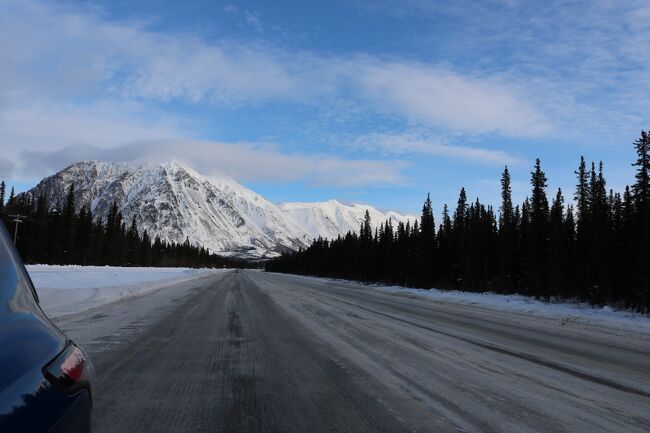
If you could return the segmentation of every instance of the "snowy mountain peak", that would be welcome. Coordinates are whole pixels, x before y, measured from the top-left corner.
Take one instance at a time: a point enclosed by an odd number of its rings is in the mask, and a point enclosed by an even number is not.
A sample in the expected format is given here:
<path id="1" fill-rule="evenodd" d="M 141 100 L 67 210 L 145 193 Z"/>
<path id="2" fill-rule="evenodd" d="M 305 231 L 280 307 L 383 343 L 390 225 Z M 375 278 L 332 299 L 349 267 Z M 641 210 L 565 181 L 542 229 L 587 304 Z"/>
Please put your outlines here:
<path id="1" fill-rule="evenodd" d="M 51 208 L 64 205 L 70 186 L 74 185 L 76 203 L 78 210 L 83 206 L 91 209 L 95 218 L 105 219 L 115 201 L 127 222 L 135 217 L 141 231 L 147 230 L 150 236 L 174 242 L 183 242 L 187 239 L 220 254 L 255 258 L 272 257 L 286 251 L 308 246 L 312 239 L 320 236 L 332 239 L 351 231 L 357 232 L 367 209 L 370 213 L 373 223 L 378 225 L 391 217 L 396 222 L 415 218 L 393 212 L 383 213 L 370 206 L 357 204 L 347 206 L 336 200 L 313 203 L 285 203 L 277 206 L 253 191 L 226 177 L 205 177 L 181 162 L 173 161 L 160 164 L 139 164 L 120 162 L 80 161 L 43 180 L 28 193 L 37 198 L 43 192 Z"/>
<path id="2" fill-rule="evenodd" d="M 323 202 L 307 203 L 303 202 L 283 203 L 278 206 L 304 228 L 309 235 L 315 238 L 319 236 L 326 238 L 333 239 L 340 235 L 344 235 L 348 232 L 358 232 L 366 212 L 369 212 L 373 226 L 377 226 L 391 218 L 395 224 L 417 218 L 410 215 L 402 215 L 396 212 L 390 212 L 384 213 L 371 206 L 359 204 L 345 205 L 336 200 L 331 200 Z"/>
<path id="3" fill-rule="evenodd" d="M 126 221 L 135 217 L 141 230 L 147 230 L 151 236 L 157 236 L 168 241 L 182 242 L 188 239 L 195 244 L 204 246 L 216 253 L 249 257 L 267 257 L 308 245 L 311 239 L 295 222 L 272 203 L 250 190 L 229 179 L 212 180 L 177 162 L 152 165 L 140 165 L 124 163 L 109 163 L 97 161 L 83 161 L 74 164 L 58 173 L 43 180 L 30 193 L 37 198 L 43 192 L 52 207 L 63 204 L 70 186 L 74 184 L 77 207 L 88 206 L 97 218 L 105 219 L 115 200 Z"/>

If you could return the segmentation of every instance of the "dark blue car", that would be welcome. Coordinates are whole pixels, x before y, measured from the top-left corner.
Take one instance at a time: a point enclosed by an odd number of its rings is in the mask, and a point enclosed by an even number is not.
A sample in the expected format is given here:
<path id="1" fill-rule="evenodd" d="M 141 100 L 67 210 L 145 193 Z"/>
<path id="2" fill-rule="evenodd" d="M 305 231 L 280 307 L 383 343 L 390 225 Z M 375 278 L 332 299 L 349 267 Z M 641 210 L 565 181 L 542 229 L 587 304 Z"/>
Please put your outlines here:
<path id="1" fill-rule="evenodd" d="M 64 433 L 90 432 L 90 418 L 92 407 L 91 383 L 94 375 L 93 367 L 85 353 L 48 319 L 39 306 L 37 294 L 21 261 L 7 234 L 4 224 L 0 223 L 0 433 Z"/>

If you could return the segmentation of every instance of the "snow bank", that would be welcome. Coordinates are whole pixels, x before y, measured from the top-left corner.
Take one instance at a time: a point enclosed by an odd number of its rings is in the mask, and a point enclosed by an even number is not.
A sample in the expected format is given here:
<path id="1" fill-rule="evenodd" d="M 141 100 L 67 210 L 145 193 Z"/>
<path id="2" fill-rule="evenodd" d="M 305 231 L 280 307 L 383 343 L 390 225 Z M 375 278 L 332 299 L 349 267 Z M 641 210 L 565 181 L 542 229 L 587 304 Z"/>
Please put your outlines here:
<path id="1" fill-rule="evenodd" d="M 166 286 L 202 277 L 211 273 L 219 272 L 224 270 L 180 268 L 127 268 L 117 267 L 28 265 L 27 269 L 33 281 L 40 299 L 41 308 L 51 317 L 59 317 L 84 311 L 101 305 L 144 294 Z"/>
<path id="2" fill-rule="evenodd" d="M 615 330 L 630 331 L 637 333 L 650 334 L 650 317 L 645 315 L 625 310 L 618 310 L 608 306 L 602 307 L 597 307 L 584 303 L 566 301 L 558 302 L 544 302 L 531 297 L 516 294 L 510 295 L 505 295 L 488 292 L 479 293 L 456 291 L 445 291 L 437 289 L 418 289 L 399 286 L 388 286 L 373 284 L 366 284 L 349 280 L 304 276 L 303 278 L 329 281 L 335 283 L 367 288 L 403 296 L 429 299 L 435 302 L 440 302 L 471 306 L 500 311 L 508 311 L 521 314 L 551 319 L 563 323 L 573 322 L 588 325 L 598 325 Z"/>
<path id="3" fill-rule="evenodd" d="M 546 302 L 522 295 L 505 295 L 488 292 L 478 293 L 455 291 L 444 291 L 436 289 L 416 289 L 397 286 L 386 286 L 370 285 L 373 289 L 396 294 L 410 295 L 430 299 L 436 301 L 475 306 L 487 308 L 561 320 L 563 322 L 574 322 L 588 324 L 595 324 L 613 328 L 645 333 L 650 333 L 650 317 L 629 311 L 614 309 L 608 306 L 602 307 L 595 307 L 585 303 L 569 302 Z"/>

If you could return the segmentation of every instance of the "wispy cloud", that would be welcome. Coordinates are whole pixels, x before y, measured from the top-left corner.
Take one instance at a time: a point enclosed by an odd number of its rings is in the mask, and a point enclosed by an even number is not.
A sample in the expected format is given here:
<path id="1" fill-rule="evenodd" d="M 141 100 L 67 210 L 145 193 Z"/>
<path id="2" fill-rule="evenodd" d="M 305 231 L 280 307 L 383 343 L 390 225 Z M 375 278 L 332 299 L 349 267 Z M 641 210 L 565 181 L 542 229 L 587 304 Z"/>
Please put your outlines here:
<path id="1" fill-rule="evenodd" d="M 521 158 L 500 150 L 496 150 L 451 144 L 446 143 L 440 138 L 421 132 L 405 132 L 403 133 L 372 133 L 359 138 L 354 141 L 354 145 L 373 152 L 379 152 L 384 155 L 395 156 L 399 157 L 424 155 L 456 159 L 478 164 L 499 165 L 512 165 L 522 163 Z"/>
<path id="2" fill-rule="evenodd" d="M 532 105 L 526 102 L 526 97 L 514 88 L 493 77 L 480 78 L 461 75 L 450 70 L 417 63 L 369 62 L 359 66 L 359 81 L 368 98 L 374 101 L 378 107 L 401 113 L 414 121 L 434 126 L 473 133 L 495 132 L 513 136 L 538 136 L 548 132 L 551 128 L 550 122 Z"/>
<path id="3" fill-rule="evenodd" d="M 0 44 L 3 67 L 2 74 L 10 84 L 11 93 L 4 91 L 2 96 L 11 97 L 15 93 L 38 92 L 39 96 L 63 92 L 70 94 L 119 97 L 135 100 L 174 101 L 217 104 L 228 106 L 276 101 L 318 105 L 323 98 L 350 99 L 374 107 L 376 111 L 429 125 L 468 132 L 493 132 L 519 136 L 537 135 L 549 129 L 551 123 L 530 102 L 522 91 L 499 79 L 498 75 L 480 76 L 459 73 L 451 68 L 406 61 L 389 60 L 365 55 L 339 57 L 318 55 L 310 52 L 289 52 L 267 46 L 246 45 L 230 42 L 207 42 L 186 34 L 161 34 L 140 24 L 107 22 L 97 15 L 77 13 L 63 8 L 26 0 L 19 2 L 9 1 L 0 6 Z M 247 20 L 260 23 L 257 16 L 248 13 Z M 21 40 L 20 49 L 14 45 L 14 40 Z"/>
<path id="4" fill-rule="evenodd" d="M 22 153 L 19 164 L 22 172 L 34 176 L 42 176 L 61 169 L 72 161 L 83 160 L 121 161 L 154 163 L 173 160 L 185 162 L 203 174 L 218 176 L 228 176 L 243 181 L 288 182 L 299 181 L 318 186 L 334 186 L 343 187 L 372 185 L 381 186 L 403 184 L 405 180 L 401 172 L 407 167 L 406 163 L 398 161 L 356 160 L 339 158 L 328 155 L 305 155 L 298 153 L 283 153 L 273 146 L 250 143 L 230 143 L 203 141 L 177 140 L 144 140 L 113 147 L 103 148 L 85 145 L 69 146 L 54 150 L 44 151 L 26 151 Z"/>
<path id="5" fill-rule="evenodd" d="M 239 9 L 236 5 L 232 4 L 228 4 L 222 8 L 223 11 L 230 14 L 237 14 L 239 13 Z"/>
<path id="6" fill-rule="evenodd" d="M 435 52 L 452 64 L 464 65 L 466 71 L 479 70 L 508 84 L 510 90 L 519 88 L 529 104 L 543 114 L 553 127 L 549 136 L 583 140 L 611 140 L 649 126 L 650 99 L 644 97 L 650 90 L 650 63 L 646 61 L 650 53 L 650 25 L 648 0 L 611 1 L 597 0 L 588 2 L 553 0 L 542 2 L 531 0 L 464 0 L 452 1 L 406 0 L 398 2 L 357 0 L 351 3 L 381 19 L 434 27 L 434 32 L 414 32 L 404 44 L 425 51 L 435 47 Z"/>
<path id="7" fill-rule="evenodd" d="M 112 152 L 128 156 L 127 148 L 148 149 L 158 142 L 167 158 L 175 155 L 181 143 L 191 143 L 192 164 L 220 167 L 230 175 L 245 179 L 303 180 L 308 182 L 360 184 L 402 182 L 401 165 L 391 162 L 295 153 L 248 143 L 203 142 L 172 107 L 176 104 L 231 110 L 241 107 L 288 105 L 326 114 L 340 125 L 361 112 L 375 115 L 367 130 L 387 119 L 400 125 L 388 134 L 369 134 L 362 130 L 356 145 L 380 151 L 383 157 L 398 158 L 424 154 L 484 164 L 517 163 L 517 155 L 487 146 L 464 145 L 477 136 L 530 138 L 584 135 L 600 140 L 603 132 L 635 130 L 648 126 L 650 78 L 650 30 L 648 2 L 559 2 L 549 5 L 531 1 L 449 2 L 445 4 L 415 0 L 400 3 L 401 11 L 388 11 L 395 16 L 423 19 L 446 18 L 459 28 L 437 47 L 446 54 L 430 61 L 389 54 L 327 54 L 231 40 L 207 40 L 190 33 L 164 33 L 143 22 L 108 20 L 96 11 L 31 0 L 0 0 L 0 145 L 5 155 L 0 169 L 9 170 L 12 164 L 49 170 L 81 155 L 111 158 Z M 222 10 L 254 26 L 260 17 L 232 4 Z M 446 131 L 469 140 L 443 140 Z M 405 131 L 438 130 L 441 135 Z M 223 156 L 202 159 L 201 152 Z M 248 167 L 234 159 L 256 162 Z M 470 5 L 481 13 L 465 13 Z M 17 149 L 27 151 L 21 161 Z M 281 170 L 269 169 L 275 163 Z"/>
<path id="8" fill-rule="evenodd" d="M 183 137 L 189 134 L 177 117 L 155 116 L 151 119 L 147 119 L 147 110 L 137 103 L 127 104 L 121 101 L 103 101 L 99 103 L 77 105 L 62 103 L 40 104 L 34 103 L 23 106 L 12 107 L 0 112 L 0 142 L 6 156 L 17 155 L 19 150 L 51 150 L 69 145 L 90 144 L 101 147 L 107 147 L 126 142 L 142 140 Z"/>

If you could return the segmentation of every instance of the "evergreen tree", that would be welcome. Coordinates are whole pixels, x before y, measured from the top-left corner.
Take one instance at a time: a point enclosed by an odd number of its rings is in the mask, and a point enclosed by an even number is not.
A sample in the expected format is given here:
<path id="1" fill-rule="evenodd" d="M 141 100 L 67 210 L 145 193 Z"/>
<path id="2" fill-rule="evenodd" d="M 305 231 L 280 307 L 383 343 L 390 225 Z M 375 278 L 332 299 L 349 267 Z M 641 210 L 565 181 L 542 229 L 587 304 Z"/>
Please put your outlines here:
<path id="1" fill-rule="evenodd" d="M 567 297 L 573 297 L 577 296 L 575 280 L 576 282 L 576 271 L 573 266 L 575 264 L 576 246 L 576 224 L 574 214 L 574 209 L 572 205 L 568 205 L 564 222 L 564 242 L 566 263 L 564 268 L 566 273 L 564 290 L 556 295 Z"/>
<path id="2" fill-rule="evenodd" d="M 127 265 L 132 266 L 136 266 L 140 261 L 140 253 L 139 242 L 140 240 L 138 231 L 137 224 L 136 216 L 134 214 L 126 236 L 126 247 L 127 245 L 126 261 Z"/>
<path id="3" fill-rule="evenodd" d="M 93 255 L 93 219 L 91 210 L 83 206 L 77 217 L 76 230 L 75 250 L 77 251 L 77 262 L 86 265 L 92 262 L 94 258 Z"/>
<path id="4" fill-rule="evenodd" d="M 635 175 L 635 182 L 632 188 L 632 193 L 634 197 L 636 206 L 639 211 L 643 211 L 650 201 L 650 133 L 642 130 L 640 138 L 634 142 L 634 147 L 637 155 L 637 159 L 632 165 L 637 167 Z"/>
<path id="5" fill-rule="evenodd" d="M 3 179 L 0 183 L 0 209 L 1 211 L 4 207 L 5 203 L 6 185 L 4 180 Z"/>
<path id="6" fill-rule="evenodd" d="M 607 293 L 609 285 L 608 281 L 610 261 L 609 255 L 611 242 L 610 237 L 610 206 L 607 199 L 606 184 L 603 173 L 603 165 L 601 161 L 597 172 L 593 161 L 592 163 L 589 187 L 589 209 L 587 221 L 590 235 L 586 244 L 587 248 L 584 254 L 586 261 L 584 282 L 588 291 L 585 297 L 599 303 L 603 303 L 609 297 Z"/>
<path id="7" fill-rule="evenodd" d="M 467 205 L 467 198 L 464 186 L 460 191 L 456 209 L 453 216 L 452 232 L 453 246 L 453 254 L 452 252 L 453 265 L 451 269 L 451 275 L 455 288 L 464 288 L 463 276 L 463 272 L 465 268 L 466 224 L 468 210 Z"/>
<path id="8" fill-rule="evenodd" d="M 447 204 L 443 206 L 442 222 L 438 231 L 437 238 L 437 247 L 438 245 L 437 260 L 439 266 L 437 270 L 438 281 L 445 287 L 451 287 L 455 283 L 452 271 L 454 251 L 454 247 L 452 223 Z"/>
<path id="9" fill-rule="evenodd" d="M 75 237 L 76 216 L 75 211 L 75 196 L 74 185 L 71 184 L 68 191 L 62 217 L 63 227 L 62 225 L 63 253 L 63 264 L 70 264 L 76 261 L 73 256 L 75 253 L 74 243 Z"/>
<path id="10" fill-rule="evenodd" d="M 578 170 L 574 173 L 577 175 L 578 181 L 574 197 L 576 202 L 577 219 L 576 224 L 576 246 L 578 253 L 574 257 L 573 270 L 574 268 L 576 278 L 574 282 L 577 287 L 584 287 L 589 284 L 586 277 L 587 273 L 587 262 L 585 254 L 589 247 L 589 240 L 591 236 L 589 224 L 589 200 L 590 196 L 589 183 L 589 179 L 591 174 L 586 167 L 586 162 L 583 156 L 581 156 Z"/>
<path id="11" fill-rule="evenodd" d="M 34 247 L 33 252 L 33 259 L 38 263 L 52 263 L 50 253 L 48 242 L 49 238 L 48 230 L 49 220 L 47 201 L 45 194 L 41 193 L 37 201 L 36 211 L 33 219 L 34 223 L 34 232 L 33 243 Z"/>
<path id="12" fill-rule="evenodd" d="M 6 204 L 7 209 L 8 208 L 12 208 L 15 204 L 15 190 L 13 186 L 12 186 L 10 194 Z"/>
<path id="13" fill-rule="evenodd" d="M 634 146 L 637 156 L 637 160 L 632 165 L 636 167 L 635 182 L 632 187 L 632 193 L 634 200 L 636 215 L 634 223 L 634 230 L 637 239 L 636 246 L 639 252 L 636 258 L 635 269 L 637 292 L 644 311 L 650 311 L 650 266 L 647 265 L 650 263 L 650 134 L 642 130 L 640 138 L 634 142 Z"/>
<path id="14" fill-rule="evenodd" d="M 559 187 L 555 197 L 553 200 L 550 212 L 550 228 L 549 251 L 549 295 L 560 295 L 566 286 L 567 262 L 567 249 L 566 222 L 564 214 L 564 198 L 561 190 Z"/>
<path id="15" fill-rule="evenodd" d="M 501 184 L 501 198 L 502 200 L 500 208 L 498 240 L 498 257 L 497 284 L 507 290 L 512 289 L 516 283 L 515 279 L 516 271 L 515 265 L 517 260 L 517 240 L 514 210 L 512 201 L 511 180 L 510 174 L 507 165 L 502 173 Z"/>
<path id="16" fill-rule="evenodd" d="M 359 258 L 360 262 L 360 268 L 362 271 L 362 279 L 367 281 L 371 279 L 372 257 L 373 236 L 372 229 L 371 218 L 368 210 L 366 210 L 363 221 L 359 238 L 361 243 L 360 248 L 361 253 Z M 324 247 L 322 240 L 320 244 Z"/>
<path id="17" fill-rule="evenodd" d="M 544 173 L 541 169 L 541 164 L 538 158 L 535 164 L 535 170 L 531 174 L 532 194 L 530 202 L 530 235 L 529 242 L 526 246 L 526 257 L 528 281 L 528 289 L 533 293 L 539 293 L 543 296 L 548 297 L 546 290 L 548 284 L 547 279 L 548 260 L 549 208 L 548 200 L 546 195 L 547 179 Z"/>
<path id="18" fill-rule="evenodd" d="M 422 209 L 420 224 L 420 241 L 418 246 L 419 256 L 418 268 L 419 272 L 418 281 L 418 286 L 424 286 L 434 278 L 435 250 L 436 246 L 435 243 L 436 239 L 435 224 L 432 207 L 432 202 L 428 193 Z"/>
<path id="19" fill-rule="evenodd" d="M 372 231 L 371 218 L 368 210 L 366 210 L 364 215 L 364 219 L 362 225 L 360 236 L 361 241 L 369 245 L 372 241 Z"/>

